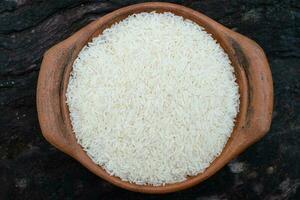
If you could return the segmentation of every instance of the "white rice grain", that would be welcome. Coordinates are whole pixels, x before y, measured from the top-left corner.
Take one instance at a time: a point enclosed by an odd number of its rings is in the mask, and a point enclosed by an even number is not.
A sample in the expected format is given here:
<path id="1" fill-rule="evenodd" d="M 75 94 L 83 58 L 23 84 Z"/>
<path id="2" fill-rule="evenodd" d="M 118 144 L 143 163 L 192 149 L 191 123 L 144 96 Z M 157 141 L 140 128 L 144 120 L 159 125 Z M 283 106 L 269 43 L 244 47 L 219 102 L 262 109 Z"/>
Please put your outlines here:
<path id="1" fill-rule="evenodd" d="M 216 157 L 220 154 L 232 132 L 239 105 L 238 85 L 236 84 L 233 68 L 227 55 L 217 42 L 201 27 L 195 23 L 170 13 L 139 13 L 131 16 L 107 29 L 86 46 L 80 53 L 74 63 L 72 72 L 67 91 L 67 103 L 69 107 L 72 124 L 77 140 L 93 161 L 104 168 L 110 174 L 119 177 L 123 180 L 141 184 L 159 185 L 184 181 L 187 176 L 193 176 L 204 171 Z"/>

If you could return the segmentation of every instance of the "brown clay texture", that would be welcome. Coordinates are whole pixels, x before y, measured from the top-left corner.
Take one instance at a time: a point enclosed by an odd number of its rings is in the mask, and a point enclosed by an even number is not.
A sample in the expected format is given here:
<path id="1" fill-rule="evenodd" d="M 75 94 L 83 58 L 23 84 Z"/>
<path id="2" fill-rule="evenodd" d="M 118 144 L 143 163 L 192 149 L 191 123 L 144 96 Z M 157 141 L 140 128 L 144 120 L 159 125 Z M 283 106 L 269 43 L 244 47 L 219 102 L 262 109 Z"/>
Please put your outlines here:
<path id="1" fill-rule="evenodd" d="M 147 193 L 167 193 L 182 190 L 193 186 L 205 180 L 211 176 L 248 147 L 266 134 L 270 127 L 273 105 L 273 86 L 271 74 L 267 59 L 262 49 L 253 41 L 227 28 L 198 12 L 188 8 L 179 5 L 167 3 L 144 3 L 125 7 L 110 13 L 96 20 L 77 32 L 67 39 L 49 49 L 45 54 L 42 63 L 39 76 L 37 90 L 37 105 L 39 120 L 43 135 L 49 142 L 62 151 L 68 154 L 77 160 L 92 172 L 115 185 L 133 191 Z M 96 165 L 85 153 L 77 142 L 73 133 L 69 117 L 69 111 L 66 103 L 66 90 L 73 62 L 82 48 L 91 38 L 100 33 L 106 28 L 134 13 L 147 12 L 153 11 L 160 12 L 171 12 L 193 21 L 204 27 L 218 41 L 228 54 L 235 69 L 240 95 L 240 109 L 233 132 L 222 153 L 204 172 L 194 177 L 190 177 L 184 182 L 162 186 L 140 185 L 122 181 L 117 177 L 111 176 L 104 171 L 101 167 Z"/>

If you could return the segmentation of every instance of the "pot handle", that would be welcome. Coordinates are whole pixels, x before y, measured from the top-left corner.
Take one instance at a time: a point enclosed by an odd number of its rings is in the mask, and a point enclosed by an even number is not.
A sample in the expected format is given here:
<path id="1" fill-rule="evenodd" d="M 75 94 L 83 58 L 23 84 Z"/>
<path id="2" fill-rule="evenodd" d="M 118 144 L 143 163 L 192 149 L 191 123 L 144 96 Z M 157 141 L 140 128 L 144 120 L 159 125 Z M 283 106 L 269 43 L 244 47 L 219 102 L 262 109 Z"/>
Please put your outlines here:
<path id="1" fill-rule="evenodd" d="M 254 41 L 240 34 L 228 29 L 228 32 L 225 34 L 231 48 L 236 61 L 239 66 L 243 70 L 247 80 L 246 83 L 247 90 L 245 98 L 246 106 L 239 108 L 244 110 L 245 115 L 241 117 L 242 124 L 238 128 L 242 138 L 246 144 L 250 145 L 252 144 L 261 138 L 269 131 L 272 119 L 273 101 L 273 86 L 272 77 L 269 65 L 263 49 Z"/>
<path id="2" fill-rule="evenodd" d="M 37 107 L 39 122 L 43 135 L 47 141 L 57 148 L 63 151 L 68 154 L 72 154 L 72 149 L 74 138 L 72 139 L 72 134 L 69 134 L 68 130 L 64 121 L 60 99 L 61 99 L 62 81 L 64 74 L 65 69 L 68 64 L 64 57 L 69 57 L 72 53 L 72 48 L 63 48 L 58 44 L 46 52 L 43 59 L 41 66 L 38 80 L 37 91 Z"/>

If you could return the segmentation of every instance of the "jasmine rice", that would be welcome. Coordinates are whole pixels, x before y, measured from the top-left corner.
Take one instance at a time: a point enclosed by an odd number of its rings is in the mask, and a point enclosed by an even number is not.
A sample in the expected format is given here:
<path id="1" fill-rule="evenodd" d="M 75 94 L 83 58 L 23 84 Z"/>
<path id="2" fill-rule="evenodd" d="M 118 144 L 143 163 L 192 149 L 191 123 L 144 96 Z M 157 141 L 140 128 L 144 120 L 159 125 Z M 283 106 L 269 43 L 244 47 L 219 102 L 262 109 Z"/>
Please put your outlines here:
<path id="1" fill-rule="evenodd" d="M 238 86 L 235 81 L 234 70 L 227 55 L 218 43 L 201 27 L 195 23 L 170 13 L 139 13 L 129 17 L 107 29 L 82 49 L 74 63 L 66 95 L 73 129 L 78 142 L 94 162 L 104 168 L 109 174 L 119 177 L 123 180 L 139 184 L 163 185 L 167 183 L 174 183 L 184 181 L 187 177 L 196 175 L 204 171 L 221 152 L 232 132 L 239 105 Z"/>

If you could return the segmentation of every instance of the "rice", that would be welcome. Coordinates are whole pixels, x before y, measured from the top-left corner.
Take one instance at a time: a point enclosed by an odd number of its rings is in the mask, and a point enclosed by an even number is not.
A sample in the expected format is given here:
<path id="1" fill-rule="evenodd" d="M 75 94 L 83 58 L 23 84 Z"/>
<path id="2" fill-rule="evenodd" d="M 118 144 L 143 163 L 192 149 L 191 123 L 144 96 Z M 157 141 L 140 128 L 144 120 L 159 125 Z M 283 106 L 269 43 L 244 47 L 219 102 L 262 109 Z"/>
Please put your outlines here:
<path id="1" fill-rule="evenodd" d="M 239 105 L 239 99 L 238 86 L 235 81 L 234 71 L 228 56 L 217 42 L 201 27 L 192 21 L 184 19 L 171 13 L 159 13 L 152 12 L 132 15 L 109 28 L 82 49 L 74 63 L 66 95 L 73 129 L 78 142 L 94 162 L 102 167 L 111 175 L 119 177 L 123 180 L 139 184 L 150 184 L 155 186 L 184 181 L 187 177 L 196 175 L 204 171 L 216 157 L 220 154 L 232 132 Z"/>

